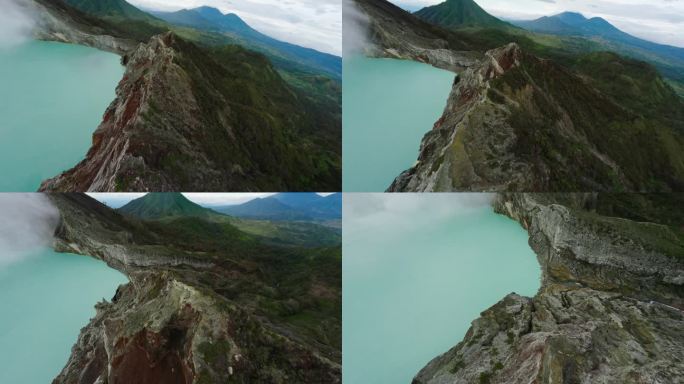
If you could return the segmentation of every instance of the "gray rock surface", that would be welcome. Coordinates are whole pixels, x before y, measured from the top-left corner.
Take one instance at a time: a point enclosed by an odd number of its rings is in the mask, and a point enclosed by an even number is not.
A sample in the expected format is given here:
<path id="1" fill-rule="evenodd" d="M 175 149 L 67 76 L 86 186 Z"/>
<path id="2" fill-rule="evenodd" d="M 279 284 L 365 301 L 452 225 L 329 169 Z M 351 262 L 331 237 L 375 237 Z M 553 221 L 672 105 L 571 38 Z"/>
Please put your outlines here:
<path id="1" fill-rule="evenodd" d="M 684 298 L 680 277 L 684 271 L 683 255 L 669 253 L 649 236 L 639 235 L 657 233 L 666 238 L 673 234 L 667 226 L 599 215 L 587 208 L 595 204 L 596 194 L 556 195 L 507 194 L 499 196 L 495 203 L 495 210 L 518 221 L 530 232 L 530 243 L 542 267 L 542 286 L 535 298 L 526 298 L 513 293 L 483 313 L 473 323 L 464 340 L 452 349 L 432 361 L 417 374 L 413 384 L 500 383 L 635 383 L 684 383 Z"/>
<path id="2" fill-rule="evenodd" d="M 313 340 L 309 333 L 280 320 L 264 316 L 256 309 L 264 295 L 277 297 L 277 290 L 245 268 L 235 266 L 236 261 L 227 264 L 206 253 L 183 250 L 167 244 L 162 235 L 148 228 L 145 223 L 130 220 L 88 197 L 80 194 L 51 194 L 50 199 L 60 212 L 61 221 L 56 233 L 54 248 L 58 251 L 75 253 L 95 257 L 126 274 L 131 283 L 120 286 L 111 301 L 103 301 L 96 306 L 97 314 L 82 330 L 66 365 L 52 383 L 77 384 L 217 383 L 222 382 L 251 383 L 341 383 L 341 351 L 329 347 L 329 341 Z M 234 284 L 239 293 L 233 296 L 225 293 Z M 318 289 L 326 290 L 322 283 Z"/>

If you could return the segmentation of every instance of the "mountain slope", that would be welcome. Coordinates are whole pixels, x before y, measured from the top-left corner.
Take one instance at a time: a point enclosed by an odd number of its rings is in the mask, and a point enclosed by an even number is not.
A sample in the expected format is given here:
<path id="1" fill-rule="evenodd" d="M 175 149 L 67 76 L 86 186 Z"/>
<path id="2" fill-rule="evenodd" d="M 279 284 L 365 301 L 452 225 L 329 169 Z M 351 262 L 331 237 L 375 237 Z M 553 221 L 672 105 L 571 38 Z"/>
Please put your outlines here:
<path id="1" fill-rule="evenodd" d="M 279 193 L 273 197 L 283 203 L 307 213 L 311 217 L 315 219 L 340 219 L 342 214 L 342 194 L 337 193 L 323 197 L 317 194 L 291 193 Z"/>
<path id="2" fill-rule="evenodd" d="M 597 17 L 589 19 L 578 13 L 567 12 L 556 15 L 544 17 L 530 21 L 517 21 L 515 24 L 532 31 L 537 32 L 556 34 L 578 35 L 592 37 L 599 37 L 614 42 L 621 43 L 648 50 L 654 53 L 675 59 L 684 60 L 684 48 L 681 48 L 655 43 L 635 37 L 618 29 L 603 18 Z"/>
<path id="3" fill-rule="evenodd" d="M 678 81 L 684 81 L 684 48 L 659 44 L 635 37 L 620 30 L 604 19 L 597 17 L 589 19 L 578 13 L 567 12 L 556 15 L 544 17 L 529 21 L 517 21 L 513 23 L 532 32 L 551 34 L 562 36 L 579 36 L 590 40 L 599 46 L 602 50 L 610 51 L 647 61 L 657 66 L 664 75 Z"/>
<path id="4" fill-rule="evenodd" d="M 339 57 L 275 39 L 259 32 L 251 27 L 235 14 L 223 14 L 217 9 L 207 6 L 191 9 L 186 9 L 175 12 L 153 12 L 154 15 L 170 23 L 196 28 L 201 30 L 216 31 L 231 37 L 241 44 L 269 55 L 277 64 L 279 60 L 288 59 L 312 67 L 339 78 L 341 77 L 342 63 Z"/>
<path id="5" fill-rule="evenodd" d="M 339 193 L 323 197 L 315 193 L 280 193 L 273 196 L 262 198 L 258 198 L 239 205 L 220 207 L 216 208 L 217 211 L 238 217 L 265 220 L 283 220 L 287 221 L 296 220 L 314 221 L 323 220 L 337 220 L 341 219 L 342 211 L 342 199 Z"/>
<path id="6" fill-rule="evenodd" d="M 422 140 L 418 160 L 414 166 L 396 178 L 388 191 L 399 192 L 497 191 L 583 192 L 594 191 L 683 191 L 684 186 L 684 103 L 651 65 L 615 55 L 595 54 L 578 55 L 572 51 L 558 51 L 539 57 L 538 52 L 550 53 L 533 41 L 522 39 L 524 46 L 512 43 L 486 51 L 481 58 L 464 65 L 466 57 L 476 57 L 463 49 L 474 49 L 476 54 L 501 39 L 521 36 L 494 29 L 491 35 L 484 29 L 439 31 L 436 26 L 427 27 L 415 17 L 384 1 L 355 0 L 367 17 L 369 32 L 374 48 L 366 50 L 372 56 L 387 56 L 400 51 L 402 57 L 435 65 L 448 63 L 459 72 L 443 113 Z M 443 35 L 441 50 L 434 39 L 425 37 Z M 392 36 L 411 36 L 408 44 Z M 438 62 L 432 58 L 446 58 Z"/>
<path id="7" fill-rule="evenodd" d="M 130 220 L 83 194 L 53 194 L 49 197 L 60 212 L 61 220 L 53 246 L 59 251 L 87 255 L 104 261 L 128 276 L 130 283 L 119 287 L 110 302 L 104 300 L 96 305 L 97 313 L 83 329 L 71 352 L 69 360 L 54 383 L 107 383 L 278 382 L 285 376 L 294 382 L 311 383 L 318 382 L 341 383 L 341 250 L 339 246 L 311 249 L 266 245 L 235 229 L 196 217 L 166 221 L 145 222 Z"/>
<path id="8" fill-rule="evenodd" d="M 124 0 L 62 0 L 66 3 L 86 13 L 105 18 L 124 18 L 129 19 L 151 21 L 156 20 L 153 16 L 137 8 Z"/>
<path id="9" fill-rule="evenodd" d="M 236 46 L 227 46 L 209 50 L 198 47 L 169 32 L 155 37 L 124 57 L 127 70 L 117 89 L 117 97 L 106 112 L 102 123 L 94 135 L 93 144 L 84 161 L 61 175 L 43 183 L 40 190 L 99 191 L 195 190 L 210 191 L 280 190 L 339 190 L 340 178 L 339 118 L 335 111 L 316 104 L 306 95 L 287 84 L 264 56 Z"/>
<path id="10" fill-rule="evenodd" d="M 220 207 L 215 208 L 218 211 L 236 217 L 267 220 L 307 220 L 311 218 L 305 213 L 293 207 L 287 205 L 281 202 L 277 199 L 273 197 L 258 198 L 239 205 Z"/>
<path id="11" fill-rule="evenodd" d="M 117 210 L 122 214 L 146 220 L 155 219 L 166 217 L 184 216 L 207 217 L 218 214 L 189 200 L 181 193 L 148 193 L 143 197 L 133 200 Z"/>
<path id="12" fill-rule="evenodd" d="M 489 52 L 490 61 L 463 74 L 450 95 L 445 113 L 423 140 L 417 165 L 396 179 L 391 191 L 442 191 L 469 190 L 586 192 L 591 191 L 684 191 L 684 100 L 680 99 L 651 66 L 614 55 L 592 54 L 579 59 L 575 67 L 579 73 L 522 51 L 516 44 Z"/>
<path id="13" fill-rule="evenodd" d="M 199 46 L 156 24 L 131 19 L 117 20 L 96 18 L 60 1 L 34 0 L 30 5 L 39 20 L 35 34 L 40 38 L 87 45 L 119 53 L 127 70 L 117 89 L 117 96 L 104 114 L 103 121 L 93 135 L 93 143 L 85 159 L 73 168 L 54 178 L 43 182 L 40 190 L 61 191 L 178 191 L 339 190 L 341 185 L 341 89 L 337 81 L 321 75 L 277 69 L 261 54 L 233 45 L 225 45 L 226 39 L 219 43 Z M 192 36 L 198 31 L 180 28 L 179 33 Z"/>
<path id="14" fill-rule="evenodd" d="M 432 6 L 426 7 L 414 13 L 418 17 L 430 23 L 447 28 L 467 27 L 471 26 L 484 27 L 510 27 L 509 24 L 489 14 L 485 11 L 473 0 L 446 0 L 445 2 Z"/>

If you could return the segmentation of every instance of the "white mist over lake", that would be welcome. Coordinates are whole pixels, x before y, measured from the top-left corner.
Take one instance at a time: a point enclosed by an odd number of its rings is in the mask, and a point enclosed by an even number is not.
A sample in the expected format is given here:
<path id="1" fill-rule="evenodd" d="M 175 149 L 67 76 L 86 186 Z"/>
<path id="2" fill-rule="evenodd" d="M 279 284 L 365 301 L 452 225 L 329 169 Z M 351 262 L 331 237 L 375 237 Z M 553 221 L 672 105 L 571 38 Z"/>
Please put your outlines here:
<path id="1" fill-rule="evenodd" d="M 125 276 L 109 267 L 103 262 L 87 256 L 55 253 L 50 247 L 53 241 L 55 229 L 59 222 L 59 214 L 46 195 L 36 193 L 24 194 L 0 193 L 0 301 L 3 307 L 0 319 L 0 383 L 50 383 L 65 365 L 81 328 L 95 315 L 94 305 L 104 298 L 110 299 L 114 294 L 118 285 L 127 282 Z"/>
<path id="2" fill-rule="evenodd" d="M 370 194 L 352 193 L 344 195 L 343 282 L 343 375 L 345 384 L 410 383 L 413 377 L 432 359 L 445 352 L 462 340 L 471 323 L 482 312 L 512 292 L 528 296 L 534 295 L 540 286 L 541 271 L 535 255 L 528 245 L 528 234 L 517 222 L 493 212 L 491 205 L 492 194 Z"/>
<path id="3" fill-rule="evenodd" d="M 36 193 L 2 193 L 0 197 L 0 211 L 3 215 L 0 219 L 0 268 L 28 257 L 35 252 L 50 245 L 52 241 L 54 232 L 59 220 L 59 214 L 57 210 L 45 195 Z"/>
<path id="4" fill-rule="evenodd" d="M 0 49 L 5 49 L 17 46 L 31 39 L 33 29 L 35 25 L 35 20 L 26 6 L 26 0 L 4 0 L 0 5 Z"/>

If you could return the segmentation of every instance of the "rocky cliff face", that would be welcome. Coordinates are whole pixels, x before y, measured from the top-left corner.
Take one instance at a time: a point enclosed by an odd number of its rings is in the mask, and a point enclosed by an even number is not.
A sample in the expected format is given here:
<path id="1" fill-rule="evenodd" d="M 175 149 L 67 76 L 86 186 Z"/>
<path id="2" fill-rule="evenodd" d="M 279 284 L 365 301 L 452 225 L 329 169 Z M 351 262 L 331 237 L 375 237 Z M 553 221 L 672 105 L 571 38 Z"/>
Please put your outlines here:
<path id="1" fill-rule="evenodd" d="M 147 37 L 147 33 L 160 28 L 149 25 L 119 25 L 83 14 L 60 1 L 27 0 L 26 4 L 38 17 L 37 38 L 87 45 L 121 54 L 126 73 L 116 89 L 116 98 L 104 114 L 102 122 L 93 135 L 93 143 L 84 160 L 73 168 L 41 184 L 40 191 L 224 191 L 295 190 L 300 191 L 339 190 L 341 185 L 340 115 L 338 110 L 310 97 L 306 92 L 290 87 L 265 57 L 236 46 L 202 49 L 170 32 Z M 127 28 L 136 26 L 136 30 L 128 33 Z"/>
<path id="2" fill-rule="evenodd" d="M 162 235 L 141 222 L 131 221 L 84 195 L 55 194 L 49 196 L 61 213 L 61 223 L 57 231 L 55 249 L 93 256 L 102 259 L 128 276 L 130 283 L 119 287 L 111 302 L 101 302 L 96 306 L 97 314 L 82 331 L 67 364 L 53 383 L 207 383 L 226 382 L 249 383 L 253 382 L 284 383 L 341 383 L 340 361 L 341 351 L 329 345 L 329 340 L 312 338 L 308 333 L 277 318 L 265 316 L 258 308 L 265 297 L 277 297 L 279 290 L 257 276 L 258 261 L 240 260 L 239 256 L 228 263 L 206 252 L 191 252 L 169 245 Z M 293 299 L 290 305 L 300 305 Z"/>
<path id="3" fill-rule="evenodd" d="M 464 340 L 452 349 L 428 364 L 414 379 L 414 383 L 677 383 L 684 374 L 681 354 L 684 349 L 684 252 L 681 225 L 684 215 L 680 206 L 678 224 L 649 223 L 604 215 L 596 207 L 604 196 L 590 195 L 540 195 L 512 194 L 500 196 L 495 204 L 496 210 L 519 221 L 530 232 L 530 244 L 542 265 L 543 279 L 539 293 L 532 299 L 512 294 L 483 313 L 473 323 Z"/>
<path id="4" fill-rule="evenodd" d="M 383 0 L 354 0 L 367 19 L 360 24 L 365 25 L 371 46 L 366 49 L 367 56 L 415 60 L 459 72 L 443 114 L 423 138 L 417 164 L 397 177 L 388 190 L 392 192 L 496 191 L 528 192 L 661 191 L 684 191 L 684 163 L 681 155 L 684 143 L 684 103 L 651 67 L 612 54 L 577 56 L 570 52 L 548 54 L 553 60 L 533 55 L 514 42 L 487 50 L 493 43 L 507 38 L 524 40 L 528 47 L 531 42 L 502 30 L 481 30 L 482 37 L 469 30 L 445 30 L 425 22 Z"/>
<path id="5" fill-rule="evenodd" d="M 449 97 L 444 113 L 422 140 L 418 161 L 415 166 L 398 177 L 389 189 L 393 191 L 526 191 L 554 192 L 615 191 L 661 191 L 680 190 L 684 168 L 680 166 L 679 154 L 668 149 L 683 143 L 680 117 L 662 119 L 650 115 L 651 107 L 640 113 L 634 112 L 644 106 L 628 106 L 593 86 L 598 79 L 584 77 L 553 62 L 525 53 L 516 43 L 507 46 L 488 51 L 485 59 L 477 66 L 462 72 Z M 682 103 L 672 94 L 656 101 L 663 108 L 672 102 Z M 646 131 L 654 139 L 644 143 L 643 136 Z M 621 88 L 620 80 L 615 80 L 612 87 Z M 651 167 L 651 160 L 661 165 Z"/>

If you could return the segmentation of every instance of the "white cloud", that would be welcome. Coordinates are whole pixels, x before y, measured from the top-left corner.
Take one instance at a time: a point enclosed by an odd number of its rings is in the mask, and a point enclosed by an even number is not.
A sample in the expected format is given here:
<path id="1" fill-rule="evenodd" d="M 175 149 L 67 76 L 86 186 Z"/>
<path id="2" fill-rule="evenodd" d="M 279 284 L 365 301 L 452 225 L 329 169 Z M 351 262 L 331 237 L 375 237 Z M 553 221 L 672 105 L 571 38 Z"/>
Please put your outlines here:
<path id="1" fill-rule="evenodd" d="M 34 252 L 51 244 L 56 226 L 59 222 L 59 213 L 45 195 L 36 193 L 2 193 L 0 197 L 0 211 L 3 217 L 0 221 L 0 268 L 28 257 Z"/>
<path id="2" fill-rule="evenodd" d="M 276 193 L 182 193 L 186 198 L 202 206 L 215 206 L 236 205 L 244 203 L 257 198 L 265 198 L 273 195 Z M 88 193 L 88 195 L 101 202 L 113 208 L 119 208 L 131 201 L 145 195 L 147 193 Z M 320 193 L 321 196 L 327 196 L 332 193 Z"/>
<path id="3" fill-rule="evenodd" d="M 520 0 L 513 2 L 509 0 L 475 0 L 481 7 L 493 15 L 504 18 L 519 19 L 531 19 L 547 15 L 551 15 L 566 11 L 580 12 L 587 17 L 602 17 L 620 29 L 635 36 L 659 43 L 684 47 L 684 1 L 678 0 L 658 0 L 652 1 L 636 0 Z M 440 3 L 444 0 L 390 0 L 395 4 L 411 10 L 416 10 L 426 6 Z"/>
<path id="4" fill-rule="evenodd" d="M 275 38 L 321 51 L 337 55 L 341 55 L 342 45 L 342 9 L 341 0 L 128 0 L 132 4 L 143 8 L 167 11 L 172 11 L 197 7 L 205 5 L 220 9 L 224 13 L 235 13 L 256 29 L 263 33 Z"/>

